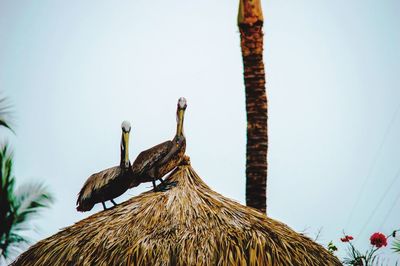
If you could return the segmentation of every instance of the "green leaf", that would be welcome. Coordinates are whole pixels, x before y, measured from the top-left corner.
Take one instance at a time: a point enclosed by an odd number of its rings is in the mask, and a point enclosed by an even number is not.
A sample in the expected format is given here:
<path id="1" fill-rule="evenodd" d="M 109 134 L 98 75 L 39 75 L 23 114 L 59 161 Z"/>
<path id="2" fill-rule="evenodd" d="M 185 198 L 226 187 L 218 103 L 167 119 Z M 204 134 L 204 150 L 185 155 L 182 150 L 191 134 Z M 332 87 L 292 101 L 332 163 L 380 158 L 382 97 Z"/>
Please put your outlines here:
<path id="1" fill-rule="evenodd" d="M 10 114 L 10 106 L 7 102 L 7 98 L 3 98 L 0 98 L 0 126 L 2 126 L 8 129 L 14 133 L 9 121 L 7 121 L 7 118 Z"/>
<path id="2" fill-rule="evenodd" d="M 42 208 L 49 208 L 52 203 L 54 202 L 53 197 L 47 190 L 45 186 L 41 183 L 30 183 L 28 184 L 24 184 L 18 187 L 14 194 L 15 198 L 16 214 L 16 224 L 20 225 L 25 222 L 30 220 L 36 216 Z"/>
<path id="3" fill-rule="evenodd" d="M 393 241 L 392 248 L 392 250 L 395 250 L 393 251 L 400 254 L 400 240 L 395 240 L 397 241 Z"/>

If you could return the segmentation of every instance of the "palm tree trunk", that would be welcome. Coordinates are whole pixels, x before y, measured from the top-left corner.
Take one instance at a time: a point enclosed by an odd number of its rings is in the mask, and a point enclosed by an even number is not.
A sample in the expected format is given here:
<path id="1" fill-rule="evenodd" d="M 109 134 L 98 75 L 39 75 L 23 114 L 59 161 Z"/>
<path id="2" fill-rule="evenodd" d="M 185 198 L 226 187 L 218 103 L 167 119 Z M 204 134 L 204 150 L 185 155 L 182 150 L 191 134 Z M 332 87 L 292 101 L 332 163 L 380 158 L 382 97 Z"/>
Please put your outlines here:
<path id="1" fill-rule="evenodd" d="M 238 24 L 240 32 L 242 56 L 243 60 L 246 98 L 247 126 L 246 173 L 246 204 L 259 210 L 266 213 L 267 149 L 268 151 L 267 112 L 267 99 L 265 87 L 265 76 L 263 58 L 263 33 L 262 29 L 263 23 L 263 18 L 260 0 L 240 0 L 238 19 Z"/>

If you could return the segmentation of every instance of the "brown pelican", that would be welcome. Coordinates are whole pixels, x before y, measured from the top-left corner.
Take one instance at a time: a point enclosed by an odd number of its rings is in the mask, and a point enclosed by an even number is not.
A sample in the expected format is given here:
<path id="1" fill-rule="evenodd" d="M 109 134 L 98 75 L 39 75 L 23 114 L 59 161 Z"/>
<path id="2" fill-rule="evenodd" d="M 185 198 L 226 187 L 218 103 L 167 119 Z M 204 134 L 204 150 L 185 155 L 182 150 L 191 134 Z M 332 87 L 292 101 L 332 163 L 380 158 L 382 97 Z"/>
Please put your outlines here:
<path id="1" fill-rule="evenodd" d="M 166 141 L 140 153 L 133 163 L 132 168 L 134 178 L 133 179 L 129 187 L 134 187 L 143 182 L 147 182 L 151 181 L 155 190 L 156 186 L 155 181 L 159 180 L 163 183 L 162 177 L 179 165 L 184 155 L 186 146 L 186 140 L 183 131 L 184 112 L 185 112 L 187 105 L 185 97 L 181 97 L 178 101 L 177 108 L 177 127 L 176 134 L 172 141 L 170 140 Z"/>
<path id="2" fill-rule="evenodd" d="M 109 200 L 115 205 L 116 205 L 113 199 L 124 193 L 134 181 L 131 178 L 132 171 L 129 159 L 129 135 L 131 128 L 129 121 L 123 121 L 121 126 L 122 130 L 122 136 L 120 148 L 121 150 L 121 158 L 119 166 L 112 167 L 94 174 L 89 177 L 78 194 L 77 205 L 77 210 L 82 212 L 91 210 L 95 204 L 101 202 L 105 210 L 106 208 L 105 202 Z"/>

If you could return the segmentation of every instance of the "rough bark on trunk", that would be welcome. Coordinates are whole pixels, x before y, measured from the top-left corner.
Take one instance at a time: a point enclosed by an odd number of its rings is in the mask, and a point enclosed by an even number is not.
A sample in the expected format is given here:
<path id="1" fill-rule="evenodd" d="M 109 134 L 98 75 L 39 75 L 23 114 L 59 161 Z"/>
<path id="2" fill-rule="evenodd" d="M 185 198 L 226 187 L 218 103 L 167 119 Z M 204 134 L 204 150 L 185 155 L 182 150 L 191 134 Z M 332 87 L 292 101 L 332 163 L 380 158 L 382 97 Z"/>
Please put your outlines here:
<path id="1" fill-rule="evenodd" d="M 259 209 L 266 214 L 267 162 L 268 138 L 267 127 L 267 99 L 265 87 L 265 76 L 263 58 L 263 33 L 262 29 L 263 23 L 263 18 L 260 0 L 240 0 L 238 19 L 238 24 L 240 32 L 242 54 L 244 70 L 244 78 L 246 97 L 247 127 L 246 172 L 246 205 Z"/>

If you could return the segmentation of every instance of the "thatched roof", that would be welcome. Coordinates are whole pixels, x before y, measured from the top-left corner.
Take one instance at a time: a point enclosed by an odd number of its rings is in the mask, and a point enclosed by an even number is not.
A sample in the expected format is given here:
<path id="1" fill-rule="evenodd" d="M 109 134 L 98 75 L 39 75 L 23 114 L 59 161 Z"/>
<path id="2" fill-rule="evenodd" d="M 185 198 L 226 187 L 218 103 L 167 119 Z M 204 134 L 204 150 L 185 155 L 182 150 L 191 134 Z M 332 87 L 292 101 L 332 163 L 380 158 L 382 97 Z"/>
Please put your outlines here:
<path id="1" fill-rule="evenodd" d="M 183 165 L 174 171 L 167 180 L 177 185 L 164 192 L 146 192 L 108 210 L 102 211 L 82 220 L 52 236 L 37 243 L 19 257 L 12 265 L 341 265 L 339 261 L 325 249 L 305 236 L 297 233 L 284 224 L 267 217 L 254 209 L 244 206 L 221 195 L 210 189 L 195 172 L 190 165 Z"/>

